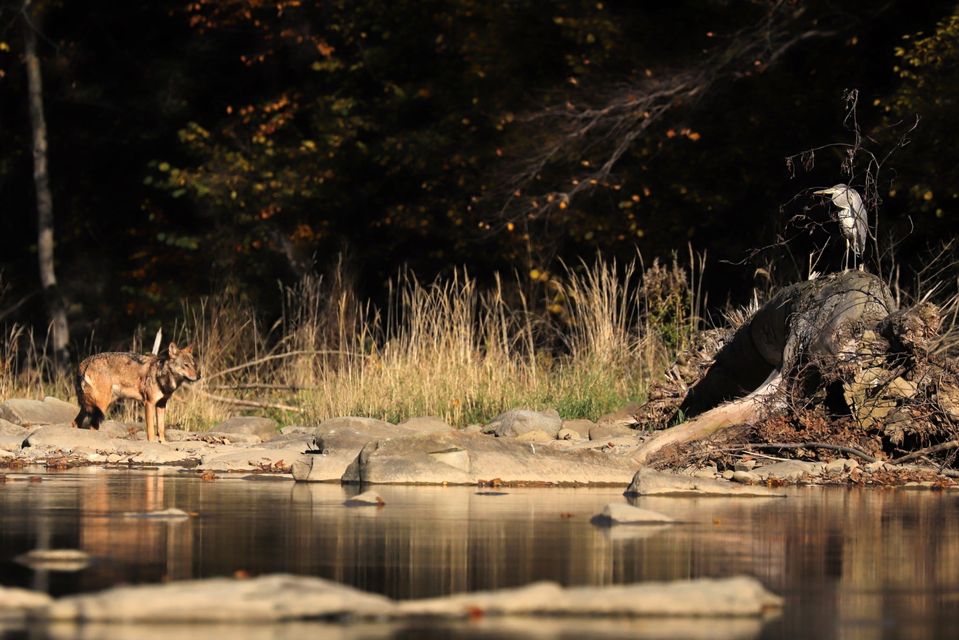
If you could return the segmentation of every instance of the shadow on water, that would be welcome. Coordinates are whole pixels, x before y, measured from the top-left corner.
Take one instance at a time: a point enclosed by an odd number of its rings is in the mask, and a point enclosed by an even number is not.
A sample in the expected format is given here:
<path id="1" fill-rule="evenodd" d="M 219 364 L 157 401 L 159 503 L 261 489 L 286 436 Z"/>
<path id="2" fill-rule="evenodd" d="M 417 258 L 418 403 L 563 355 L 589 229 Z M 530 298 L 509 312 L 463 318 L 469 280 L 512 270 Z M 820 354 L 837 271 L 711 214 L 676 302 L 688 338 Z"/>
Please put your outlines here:
<path id="1" fill-rule="evenodd" d="M 482 495 L 467 487 L 376 487 L 387 503 L 383 508 L 345 508 L 341 502 L 355 490 L 336 486 L 228 478 L 206 483 L 194 475 L 90 471 L 47 474 L 41 484 L 11 480 L 0 486 L 0 583 L 62 595 L 99 590 L 113 585 L 229 575 L 286 572 L 323 577 L 396 598 L 412 598 L 521 585 L 548 579 L 567 585 L 602 585 L 699 577 L 754 576 L 787 600 L 781 617 L 766 624 L 751 620 L 701 621 L 663 620 L 488 620 L 442 625 L 330 625 L 315 623 L 236 628 L 202 627 L 203 638 L 277 638 L 308 634 L 317 638 L 698 637 L 710 638 L 959 637 L 959 493 L 810 488 L 790 490 L 788 499 L 640 498 L 634 504 L 669 515 L 685 524 L 650 527 L 595 528 L 588 521 L 605 503 L 623 500 L 620 489 L 508 489 L 504 495 Z M 111 638 L 195 637 L 201 633 L 197 628 L 90 626 L 4 631 L 4 637 Z M 15 556 L 34 548 L 81 548 L 95 557 L 89 567 L 76 572 L 34 571 L 15 562 Z M 184 521 L 160 521 L 126 518 L 123 514 L 176 507 L 197 515 Z"/>

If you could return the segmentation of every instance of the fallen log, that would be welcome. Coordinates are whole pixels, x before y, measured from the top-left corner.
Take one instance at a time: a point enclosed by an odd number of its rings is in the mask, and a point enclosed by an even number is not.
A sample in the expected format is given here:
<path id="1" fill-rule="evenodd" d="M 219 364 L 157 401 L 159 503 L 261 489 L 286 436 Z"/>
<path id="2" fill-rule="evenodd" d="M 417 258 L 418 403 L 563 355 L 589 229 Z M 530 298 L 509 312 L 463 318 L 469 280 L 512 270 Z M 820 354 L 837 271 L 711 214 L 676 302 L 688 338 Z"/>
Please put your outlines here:
<path id="1" fill-rule="evenodd" d="M 941 427 L 917 425 L 915 418 L 928 403 L 928 398 L 946 398 L 926 414 L 944 415 L 950 396 L 945 392 L 958 382 L 926 357 L 940 327 L 938 309 L 927 303 L 900 312 L 887 285 L 875 275 L 859 271 L 846 271 L 785 287 L 753 315 L 718 353 L 702 378 L 691 387 L 677 410 L 677 416 L 688 421 L 655 433 L 636 453 L 635 460 L 648 464 L 666 448 L 710 438 L 732 426 L 757 424 L 772 414 L 796 416 L 798 412 L 813 408 L 828 420 L 846 415 L 860 435 L 899 447 L 910 437 L 924 447 L 930 438 L 956 440 L 948 419 L 939 421 Z M 923 451 L 946 451 L 953 447 L 933 445 Z M 884 458 L 880 445 L 871 445 Z M 840 442 L 835 445 L 859 446 Z"/>

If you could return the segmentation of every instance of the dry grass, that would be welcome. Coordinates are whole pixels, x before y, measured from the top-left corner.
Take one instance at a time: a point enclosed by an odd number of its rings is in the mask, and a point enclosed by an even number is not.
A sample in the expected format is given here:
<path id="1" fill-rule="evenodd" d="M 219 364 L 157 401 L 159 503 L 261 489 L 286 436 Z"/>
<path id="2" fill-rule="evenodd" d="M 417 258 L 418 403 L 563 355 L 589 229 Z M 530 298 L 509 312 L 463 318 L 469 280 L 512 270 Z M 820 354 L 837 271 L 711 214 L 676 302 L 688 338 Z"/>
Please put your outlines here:
<path id="1" fill-rule="evenodd" d="M 185 306 L 172 338 L 195 343 L 205 378 L 202 384 L 180 391 L 168 411 L 170 422 L 201 430 L 230 415 L 251 412 L 271 415 L 286 423 L 311 423 L 334 416 L 365 415 L 395 422 L 417 415 L 437 415 L 458 426 L 484 421 L 509 408 L 555 408 L 566 418 L 595 418 L 628 402 L 642 400 L 651 381 L 689 340 L 700 324 L 698 286 L 675 261 L 666 267 L 657 262 L 644 269 L 639 259 L 625 266 L 599 259 L 532 282 L 496 282 L 484 290 L 465 271 L 426 285 L 409 273 L 400 274 L 391 288 L 389 305 L 381 309 L 356 298 L 342 269 L 327 279 L 309 277 L 283 292 L 283 317 L 265 327 L 255 311 L 233 290 Z M 54 375 L 43 348 L 29 332 L 15 326 L 7 330 L 0 354 L 0 397 L 73 396 L 70 375 Z M 130 404 L 116 417 L 134 420 L 139 409 Z M 133 349 L 152 344 L 152 336 L 134 336 Z M 236 401 L 265 405 L 260 407 L 243 406 Z"/>

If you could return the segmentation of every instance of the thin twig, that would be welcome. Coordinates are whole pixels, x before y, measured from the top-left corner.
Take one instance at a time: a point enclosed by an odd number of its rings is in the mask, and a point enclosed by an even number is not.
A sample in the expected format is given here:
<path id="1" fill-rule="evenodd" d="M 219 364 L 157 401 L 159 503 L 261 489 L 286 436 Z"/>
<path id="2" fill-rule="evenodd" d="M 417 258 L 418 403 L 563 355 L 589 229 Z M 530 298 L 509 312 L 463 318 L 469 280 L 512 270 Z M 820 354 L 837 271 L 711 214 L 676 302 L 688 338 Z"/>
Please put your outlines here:
<path id="1" fill-rule="evenodd" d="M 305 411 L 301 408 L 277 403 L 258 402 L 249 400 L 243 400 L 216 395 L 204 391 L 199 389 L 194 389 L 195 392 L 205 397 L 218 402 L 240 406 L 245 406 L 259 408 L 269 408 L 298 413 L 302 413 Z"/>
<path id="2" fill-rule="evenodd" d="M 368 355 L 336 350 L 299 350 L 270 355 L 213 373 L 205 378 L 206 381 L 234 372 L 262 364 L 269 361 L 286 358 L 304 355 L 335 355 L 357 357 L 369 357 Z"/>
<path id="3" fill-rule="evenodd" d="M 262 383 L 239 383 L 235 384 L 210 385 L 205 388 L 213 391 L 236 390 L 253 390 L 257 389 L 276 390 L 282 390 L 297 391 L 307 389 L 312 389 L 317 388 L 311 386 L 291 385 Z"/>
<path id="4" fill-rule="evenodd" d="M 852 447 L 819 442 L 809 442 L 805 443 L 768 443 L 750 444 L 747 448 L 766 449 L 798 449 L 800 448 L 833 450 L 838 452 L 851 454 L 870 462 L 876 462 L 878 459 L 859 449 Z M 724 451 L 744 451 L 747 447 L 732 447 L 721 449 Z"/>
<path id="5" fill-rule="evenodd" d="M 929 454 L 947 450 L 959 448 L 959 440 L 952 440 L 912 452 L 890 461 L 889 464 L 899 465 L 922 456 Z"/>

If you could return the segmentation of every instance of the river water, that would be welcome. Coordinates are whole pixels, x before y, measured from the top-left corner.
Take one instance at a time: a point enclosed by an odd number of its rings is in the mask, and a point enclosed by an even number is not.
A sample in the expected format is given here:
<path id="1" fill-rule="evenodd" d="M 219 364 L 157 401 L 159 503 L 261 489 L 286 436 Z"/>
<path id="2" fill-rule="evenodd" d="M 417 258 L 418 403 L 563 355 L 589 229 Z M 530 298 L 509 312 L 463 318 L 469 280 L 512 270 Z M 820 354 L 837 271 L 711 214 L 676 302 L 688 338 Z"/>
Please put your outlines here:
<path id="1" fill-rule="evenodd" d="M 0 625 L 0 638 L 257 638 L 488 638 L 691 637 L 714 638 L 959 638 L 959 492 L 809 487 L 789 489 L 787 499 L 705 498 L 639 498 L 633 504 L 669 515 L 685 523 L 658 527 L 597 528 L 588 521 L 605 503 L 624 500 L 620 489 L 508 489 L 486 493 L 470 487 L 376 487 L 387 504 L 382 508 L 346 508 L 341 502 L 357 490 L 329 484 L 296 484 L 288 480 L 223 477 L 205 482 L 194 474 L 89 470 L 45 473 L 39 483 L 11 473 L 0 487 L 0 584 L 44 590 L 56 596 L 99 590 L 113 585 L 220 576 L 285 572 L 323 577 L 396 598 L 415 598 L 552 580 L 567 585 L 601 585 L 687 578 L 752 575 L 786 599 L 782 615 L 766 621 L 589 620 L 482 621 L 450 625 L 333 625 L 314 623 L 235 629 L 148 627 L 25 628 Z M 37 571 L 18 564 L 13 558 L 33 548 L 82 548 L 95 558 L 87 568 L 77 571 Z M 126 518 L 123 514 L 170 507 L 196 513 L 188 521 L 166 522 Z"/>

